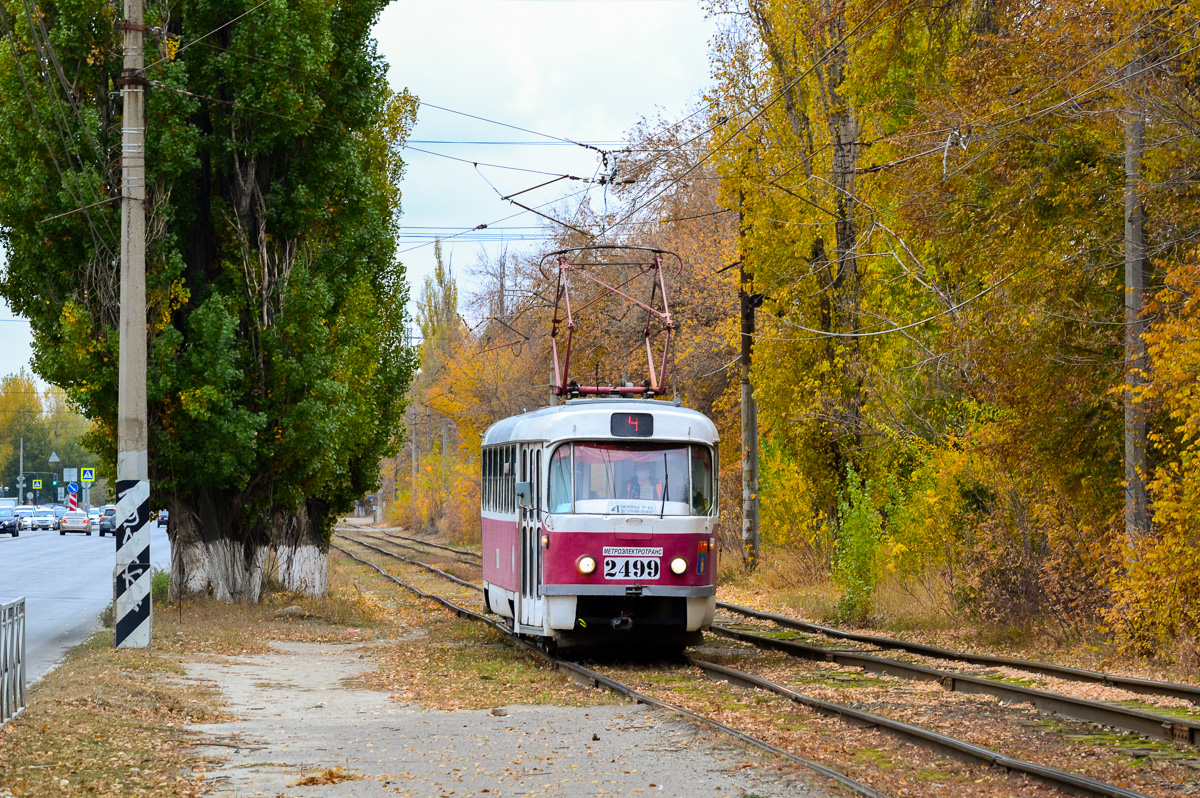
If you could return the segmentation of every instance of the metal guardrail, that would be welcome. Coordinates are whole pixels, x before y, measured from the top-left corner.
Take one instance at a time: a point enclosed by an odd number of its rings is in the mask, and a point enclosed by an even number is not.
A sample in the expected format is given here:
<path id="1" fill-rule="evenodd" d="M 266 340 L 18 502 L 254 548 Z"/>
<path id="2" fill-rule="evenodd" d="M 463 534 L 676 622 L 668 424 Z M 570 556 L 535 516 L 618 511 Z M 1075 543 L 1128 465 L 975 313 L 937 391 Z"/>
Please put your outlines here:
<path id="1" fill-rule="evenodd" d="M 26 689 L 26 623 L 25 598 L 11 600 L 0 600 L 0 726 L 16 716 L 25 709 Z"/>

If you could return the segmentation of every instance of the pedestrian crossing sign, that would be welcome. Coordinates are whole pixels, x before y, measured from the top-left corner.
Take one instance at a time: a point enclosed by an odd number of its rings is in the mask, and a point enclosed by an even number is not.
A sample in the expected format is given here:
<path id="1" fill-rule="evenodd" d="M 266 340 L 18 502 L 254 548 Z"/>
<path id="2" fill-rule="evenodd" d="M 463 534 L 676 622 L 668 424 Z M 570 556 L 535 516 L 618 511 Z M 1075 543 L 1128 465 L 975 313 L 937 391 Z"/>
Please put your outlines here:
<path id="1" fill-rule="evenodd" d="M 85 468 L 80 468 L 81 476 L 80 482 L 91 483 L 95 481 L 95 468 Z"/>
<path id="2" fill-rule="evenodd" d="M 34 490 L 38 490 L 42 489 L 42 485 L 43 481 L 40 479 L 33 479 L 32 482 L 32 487 Z"/>

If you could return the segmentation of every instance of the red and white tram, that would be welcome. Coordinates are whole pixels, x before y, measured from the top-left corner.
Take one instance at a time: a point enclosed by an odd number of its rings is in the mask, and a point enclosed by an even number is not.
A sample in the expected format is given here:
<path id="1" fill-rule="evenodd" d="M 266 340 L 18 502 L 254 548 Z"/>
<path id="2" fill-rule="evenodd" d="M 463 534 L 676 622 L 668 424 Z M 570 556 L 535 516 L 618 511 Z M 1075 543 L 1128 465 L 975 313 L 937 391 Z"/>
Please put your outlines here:
<path id="1" fill-rule="evenodd" d="M 631 643 L 648 646 L 676 647 L 696 643 L 713 619 L 715 604 L 717 513 L 715 482 L 718 435 L 715 425 L 702 414 L 663 400 L 618 398 L 576 399 L 502 420 L 488 429 L 482 444 L 482 538 L 486 609 L 506 618 L 515 632 L 554 640 L 559 646 Z"/>

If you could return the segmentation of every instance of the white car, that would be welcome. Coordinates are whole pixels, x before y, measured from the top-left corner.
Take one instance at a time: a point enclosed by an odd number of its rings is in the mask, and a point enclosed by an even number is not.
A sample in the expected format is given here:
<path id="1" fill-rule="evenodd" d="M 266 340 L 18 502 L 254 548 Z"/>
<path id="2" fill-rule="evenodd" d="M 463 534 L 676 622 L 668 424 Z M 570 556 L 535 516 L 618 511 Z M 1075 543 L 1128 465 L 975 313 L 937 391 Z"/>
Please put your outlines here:
<path id="1" fill-rule="evenodd" d="M 28 531 L 34 528 L 32 519 L 34 513 L 34 509 L 29 507 L 19 507 L 14 509 L 14 514 L 19 518 L 19 527 L 21 531 Z"/>
<path id="2" fill-rule="evenodd" d="M 39 508 L 32 514 L 32 524 L 33 528 L 48 530 L 53 530 L 57 526 L 58 520 L 53 510 L 46 508 Z"/>
<path id="3" fill-rule="evenodd" d="M 94 508 L 87 511 L 87 514 L 89 522 L 89 532 L 99 532 L 101 514 L 99 509 Z"/>

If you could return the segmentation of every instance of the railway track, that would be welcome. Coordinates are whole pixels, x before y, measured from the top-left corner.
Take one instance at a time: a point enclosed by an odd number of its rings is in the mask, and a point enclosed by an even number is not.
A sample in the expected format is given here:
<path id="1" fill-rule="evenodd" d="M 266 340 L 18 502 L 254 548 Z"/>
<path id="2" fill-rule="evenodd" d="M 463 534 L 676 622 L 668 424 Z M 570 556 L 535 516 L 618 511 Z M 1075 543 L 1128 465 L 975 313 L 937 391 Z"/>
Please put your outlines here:
<path id="1" fill-rule="evenodd" d="M 1015 703 L 1033 703 L 1038 708 L 1096 723 L 1134 730 L 1153 738 L 1182 742 L 1182 733 L 1187 733 L 1189 742 L 1195 740 L 1200 724 L 1075 698 L 916 665 L 857 652 L 839 652 L 721 626 L 714 633 L 764 651 L 779 651 L 790 657 L 824 661 L 904 678 L 935 681 L 963 692 L 984 693 Z M 884 731 L 895 737 L 959 759 L 1019 773 L 1075 794 L 1117 796 L 1143 795 L 1134 790 L 1025 760 L 913 724 L 906 723 L 845 704 L 813 698 L 759 674 L 692 657 L 688 662 L 711 678 L 768 691 L 811 710 Z M 453 554 L 461 564 L 477 566 L 476 553 L 402 536 L 374 537 L 375 541 L 419 551 L 416 547 L 391 539 L 396 538 Z M 421 568 L 478 591 L 479 586 L 422 561 L 403 556 L 360 539 L 348 538 L 358 545 Z M 726 611 L 737 605 L 725 605 Z"/>
<path id="2" fill-rule="evenodd" d="M 374 564 L 335 544 L 330 545 L 352 559 L 373 569 L 390 581 L 422 597 L 436 602 L 461 618 L 467 618 L 490 626 L 513 644 L 590 686 L 602 687 L 640 703 L 656 707 L 679 714 L 730 736 L 740 741 L 824 776 L 866 798 L 883 798 L 883 794 L 868 785 L 861 783 L 819 763 L 806 759 L 732 727 L 681 707 L 655 698 L 579 664 L 560 658 L 525 640 L 495 620 L 400 579 Z M 421 565 L 442 576 L 452 576 L 434 566 Z M 372 545 L 368 547 L 383 552 Z"/>
<path id="3" fill-rule="evenodd" d="M 964 652 L 893 638 L 854 633 L 718 600 L 717 609 L 825 639 L 849 641 L 867 646 L 869 650 L 845 650 L 763 634 L 728 623 L 714 623 L 712 633 L 805 659 L 826 661 L 875 673 L 940 683 L 948 690 L 990 695 L 1007 701 L 1028 702 L 1042 710 L 1089 722 L 1135 732 L 1152 738 L 1196 746 L 1200 744 L 1200 718 L 1157 715 L 1150 710 L 1109 705 L 955 671 L 881 656 L 883 650 L 901 651 L 941 662 L 960 662 L 976 666 L 1013 669 L 1069 681 L 1097 684 L 1143 695 L 1187 700 L 1200 706 L 1200 686 L 1123 676 L 1030 660 Z M 396 538 L 454 554 L 471 566 L 478 566 L 479 554 L 410 537 L 392 534 L 379 539 L 417 551 L 419 547 L 397 542 Z"/>

